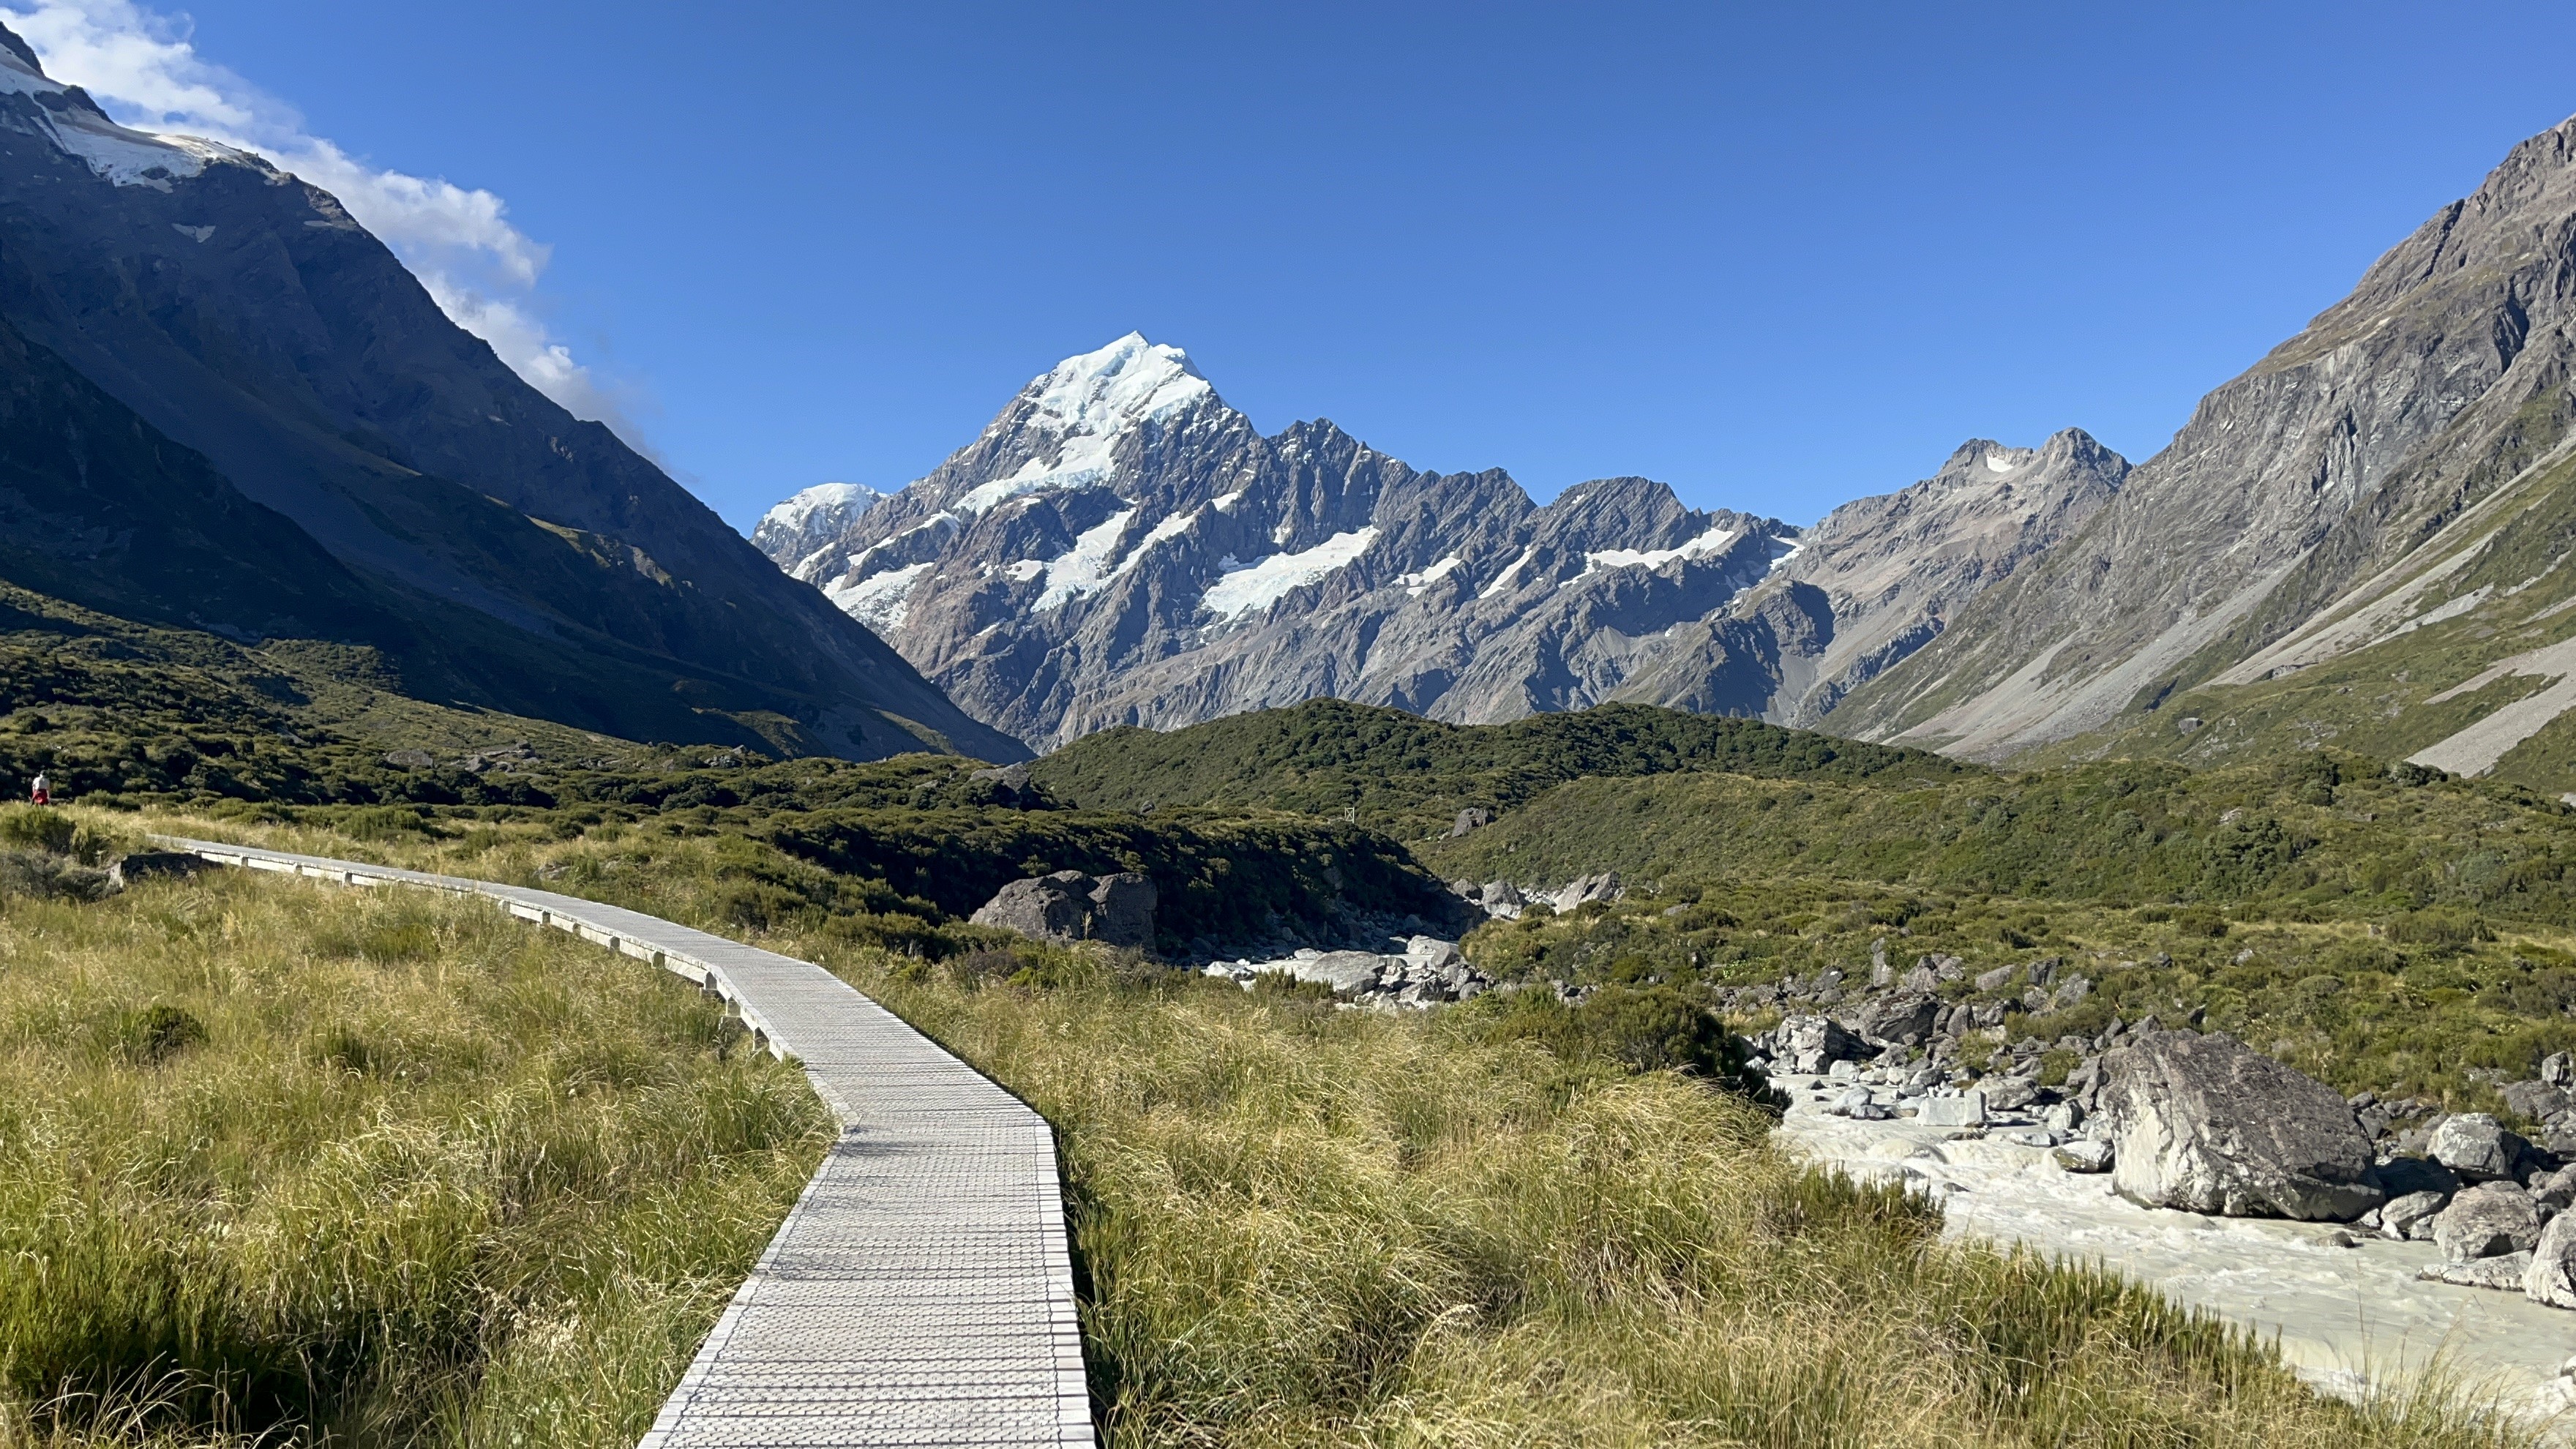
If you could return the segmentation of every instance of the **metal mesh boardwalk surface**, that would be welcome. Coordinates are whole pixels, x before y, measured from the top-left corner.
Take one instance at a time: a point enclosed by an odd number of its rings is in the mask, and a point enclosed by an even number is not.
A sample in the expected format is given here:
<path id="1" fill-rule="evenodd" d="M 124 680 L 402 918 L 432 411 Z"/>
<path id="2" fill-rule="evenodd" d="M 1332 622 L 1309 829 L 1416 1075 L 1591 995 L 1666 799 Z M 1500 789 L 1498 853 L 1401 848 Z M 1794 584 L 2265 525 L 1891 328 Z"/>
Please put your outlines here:
<path id="1" fill-rule="evenodd" d="M 839 1138 L 642 1441 L 643 1449 L 691 1449 L 695 1446 L 1000 1446 L 1093 1444 L 1052 1131 L 1030 1108 L 822 968 L 629 910 L 533 889 L 211 842 L 163 838 L 160 843 L 213 861 L 361 885 L 406 884 L 490 897 L 513 913 L 667 968 L 727 998 L 770 1051 L 798 1059 L 842 1126 Z"/>

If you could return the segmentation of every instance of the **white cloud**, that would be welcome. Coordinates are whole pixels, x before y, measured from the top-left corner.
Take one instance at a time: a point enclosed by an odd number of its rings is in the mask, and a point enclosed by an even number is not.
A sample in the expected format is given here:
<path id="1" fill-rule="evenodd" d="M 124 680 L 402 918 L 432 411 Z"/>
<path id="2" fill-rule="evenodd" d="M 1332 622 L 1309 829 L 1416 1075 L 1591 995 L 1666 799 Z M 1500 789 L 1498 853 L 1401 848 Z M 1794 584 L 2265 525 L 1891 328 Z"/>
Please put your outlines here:
<path id="1" fill-rule="evenodd" d="M 196 52 L 185 23 L 123 0 L 14 0 L 0 6 L 0 19 L 28 41 L 55 80 L 82 86 L 120 123 L 137 129 L 202 136 L 257 153 L 338 197 L 350 214 L 396 253 L 453 321 L 484 340 L 525 380 L 579 417 L 606 422 L 631 444 L 643 446 L 617 396 L 580 364 L 532 310 L 532 292 L 548 260 L 548 249 L 510 224 L 504 199 L 487 190 L 371 167 L 327 139 L 307 134 L 300 113 Z"/>

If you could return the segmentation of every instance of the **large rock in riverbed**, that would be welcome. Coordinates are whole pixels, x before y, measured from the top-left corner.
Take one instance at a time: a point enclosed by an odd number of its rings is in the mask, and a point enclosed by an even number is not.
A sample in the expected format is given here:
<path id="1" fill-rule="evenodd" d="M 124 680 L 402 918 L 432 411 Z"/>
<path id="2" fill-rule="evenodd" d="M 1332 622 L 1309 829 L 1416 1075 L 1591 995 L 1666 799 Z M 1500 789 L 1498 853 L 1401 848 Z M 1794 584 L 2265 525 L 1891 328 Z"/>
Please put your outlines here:
<path id="1" fill-rule="evenodd" d="M 2525 1296 L 2536 1303 L 2563 1309 L 2576 1309 L 2576 1213 L 2563 1212 L 2552 1218 L 2539 1235 L 2524 1281 Z"/>
<path id="2" fill-rule="evenodd" d="M 1375 953 L 1344 950 L 1298 958 L 1286 966 L 1287 973 L 1299 980 L 1325 985 L 1337 993 L 1350 994 L 1378 982 L 1389 958 Z"/>
<path id="3" fill-rule="evenodd" d="M 2213 1214 L 2349 1221 L 2381 1203 L 2385 1194 L 2370 1178 L 2373 1153 L 2346 1100 L 2323 1084 L 2243 1046 L 2226 1034 L 2155 1030 L 2104 1056 L 2101 1107 L 2115 1140 L 2114 1186 L 2123 1195 L 2145 1204 Z"/>
<path id="4" fill-rule="evenodd" d="M 1783 1020 L 1775 1032 L 1778 1059 L 1786 1071 L 1820 1076 L 1829 1070 L 1834 1062 L 1858 1058 L 1861 1043 L 1830 1018 L 1819 1016 L 1790 1016 Z"/>

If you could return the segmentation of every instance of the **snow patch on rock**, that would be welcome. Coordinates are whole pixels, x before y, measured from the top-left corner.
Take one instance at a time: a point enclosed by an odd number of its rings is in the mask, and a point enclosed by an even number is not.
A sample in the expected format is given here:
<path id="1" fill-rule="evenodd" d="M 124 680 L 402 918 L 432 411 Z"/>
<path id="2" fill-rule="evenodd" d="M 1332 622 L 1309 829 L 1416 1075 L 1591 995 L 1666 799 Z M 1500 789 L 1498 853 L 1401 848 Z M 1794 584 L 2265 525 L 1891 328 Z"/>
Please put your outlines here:
<path id="1" fill-rule="evenodd" d="M 1378 538 L 1380 530 L 1372 524 L 1355 531 L 1336 534 L 1313 547 L 1296 553 L 1271 555 L 1247 565 L 1234 562 L 1230 555 L 1222 565 L 1226 573 L 1202 595 L 1202 607 L 1222 618 L 1231 619 L 1267 608 L 1295 588 L 1312 583 L 1356 561 Z"/>
<path id="2" fill-rule="evenodd" d="M 1429 587 L 1461 566 L 1462 560 L 1458 555 L 1452 554 L 1444 557 L 1422 571 L 1401 576 L 1398 582 L 1405 590 L 1408 597 L 1419 598 Z"/>
<path id="3" fill-rule="evenodd" d="M 1536 545 L 1530 545 L 1477 595 L 1479 601 L 1490 599 L 1508 590 L 1512 583 L 1536 554 Z"/>
<path id="4" fill-rule="evenodd" d="M 1098 592 L 1113 576 L 1110 566 L 1127 527 L 1139 510 L 1131 506 L 1079 535 L 1070 550 L 1045 564 L 1046 585 L 1035 605 L 1040 611 L 1056 608 L 1072 600 Z"/>
<path id="5" fill-rule="evenodd" d="M 1618 549 L 1586 552 L 1583 576 L 1615 568 L 1636 567 L 1656 568 L 1679 559 L 1697 558 L 1721 553 L 1743 535 L 1744 528 L 1740 525 L 1715 528 L 1674 548 L 1659 550 Z"/>
<path id="6" fill-rule="evenodd" d="M 902 628 L 908 616 L 909 598 L 915 583 L 935 566 L 928 561 L 886 571 L 859 580 L 826 586 L 825 594 L 846 613 L 880 633 Z"/>

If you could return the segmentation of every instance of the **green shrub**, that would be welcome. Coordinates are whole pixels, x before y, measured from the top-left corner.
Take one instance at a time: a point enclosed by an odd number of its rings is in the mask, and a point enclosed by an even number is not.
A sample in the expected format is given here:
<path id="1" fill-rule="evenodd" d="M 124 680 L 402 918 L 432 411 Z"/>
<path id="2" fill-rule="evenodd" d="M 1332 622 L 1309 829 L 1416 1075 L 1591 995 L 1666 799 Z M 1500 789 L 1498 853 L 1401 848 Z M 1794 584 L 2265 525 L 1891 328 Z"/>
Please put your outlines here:
<path id="1" fill-rule="evenodd" d="M 2387 938 L 2402 943 L 2454 947 L 2462 947 L 2477 942 L 2495 940 L 2495 933 L 2485 922 L 2468 912 L 2454 908 L 2434 908 L 2405 913 L 2391 918 L 2383 928 Z"/>
<path id="2" fill-rule="evenodd" d="M 1490 1018 L 1487 1036 L 1496 1041 L 1533 1040 L 1570 1062 L 1604 1061 L 1631 1071 L 1678 1070 L 1733 1089 L 1763 1092 L 1747 1075 L 1742 1042 L 1702 1000 L 1668 984 L 1609 984 L 1596 989 L 1571 1006 L 1546 990 L 1530 989 L 1505 994 Z"/>
<path id="3" fill-rule="evenodd" d="M 0 806 L 0 847 L 71 855 L 78 824 L 65 810 L 22 803 L 12 803 Z"/>

